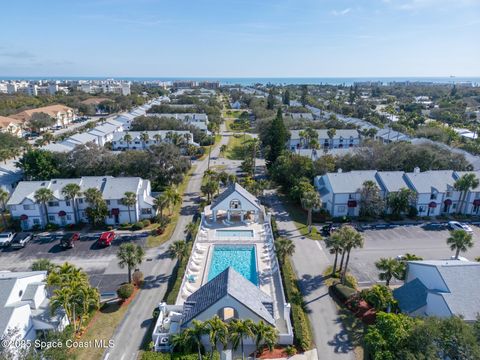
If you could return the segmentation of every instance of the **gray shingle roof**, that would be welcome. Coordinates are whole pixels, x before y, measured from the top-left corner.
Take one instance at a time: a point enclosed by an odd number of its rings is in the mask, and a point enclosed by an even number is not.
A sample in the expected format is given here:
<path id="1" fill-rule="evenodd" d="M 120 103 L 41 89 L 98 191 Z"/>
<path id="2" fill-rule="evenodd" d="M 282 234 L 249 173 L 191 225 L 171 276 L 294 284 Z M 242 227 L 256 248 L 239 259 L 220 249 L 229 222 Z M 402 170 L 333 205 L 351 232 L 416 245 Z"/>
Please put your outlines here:
<path id="1" fill-rule="evenodd" d="M 244 198 L 253 205 L 260 209 L 261 209 L 261 207 L 258 203 L 258 202 L 257 198 L 250 193 L 238 183 L 236 183 L 228 186 L 228 188 L 214 200 L 211 206 L 212 211 L 213 210 L 224 200 L 230 195 L 235 192 L 236 192 Z"/>
<path id="2" fill-rule="evenodd" d="M 450 170 L 437 170 L 435 171 L 428 171 L 416 173 L 405 173 L 405 177 L 418 193 L 431 193 L 433 189 L 438 192 L 443 192 L 447 191 L 447 186 L 453 187 L 455 182 L 454 175 L 454 171 Z"/>
<path id="3" fill-rule="evenodd" d="M 375 175 L 377 171 L 373 170 L 368 170 L 366 171 L 355 171 L 335 173 L 328 173 L 325 175 L 328 179 L 331 185 L 332 189 L 334 193 L 353 193 L 357 192 L 357 190 L 362 188 L 364 182 L 369 180 L 375 182 L 381 190 L 381 186 L 378 182 Z"/>
<path id="4" fill-rule="evenodd" d="M 410 313 L 420 308 L 426 304 L 428 291 L 427 289 L 420 280 L 417 278 L 392 291 L 395 298 L 398 302 L 400 309 L 404 312 Z"/>
<path id="5" fill-rule="evenodd" d="M 384 186 L 385 189 L 389 192 L 396 192 L 404 188 L 409 188 L 409 187 L 405 180 L 403 176 L 404 172 L 402 171 L 380 171 L 377 173 L 377 177 Z"/>
<path id="6" fill-rule="evenodd" d="M 261 291 L 260 289 L 230 267 L 229 267 L 188 297 L 184 304 L 185 308 L 183 316 L 183 324 L 186 324 L 226 296 L 232 297 L 270 324 L 275 326 L 275 321 L 271 312 L 273 305 L 273 301 L 271 297 Z"/>
<path id="7" fill-rule="evenodd" d="M 339 138 L 349 139 L 350 137 L 357 138 L 359 137 L 359 132 L 355 129 L 336 129 L 336 131 L 335 135 L 332 139 L 341 139 Z M 328 129 L 320 129 L 316 131 L 319 137 L 319 139 L 325 139 L 329 138 L 328 135 Z M 303 130 L 291 130 L 290 132 L 291 134 L 291 138 L 289 139 L 300 139 L 300 132 Z"/>

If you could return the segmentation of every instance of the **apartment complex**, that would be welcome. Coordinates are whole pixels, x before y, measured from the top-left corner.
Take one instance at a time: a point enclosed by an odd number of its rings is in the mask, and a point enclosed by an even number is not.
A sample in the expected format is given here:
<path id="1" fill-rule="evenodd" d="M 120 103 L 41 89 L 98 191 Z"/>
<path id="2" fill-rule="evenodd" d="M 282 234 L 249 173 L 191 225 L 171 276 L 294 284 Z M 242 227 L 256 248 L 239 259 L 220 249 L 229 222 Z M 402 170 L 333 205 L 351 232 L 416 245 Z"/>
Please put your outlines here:
<path id="1" fill-rule="evenodd" d="M 317 176 L 314 180 L 314 184 L 319 193 L 322 200 L 322 206 L 333 216 L 358 216 L 360 212 L 361 190 L 365 181 L 371 181 L 378 187 L 380 195 L 386 200 L 389 194 L 397 192 L 403 189 L 411 189 L 415 194 L 415 201 L 411 205 L 416 208 L 419 216 L 435 216 L 459 212 L 470 215 L 478 215 L 480 211 L 480 187 L 469 191 L 465 196 L 465 200 L 462 204 L 461 192 L 456 190 L 454 186 L 456 181 L 467 172 L 459 172 L 451 170 L 442 170 L 421 172 L 417 167 L 413 172 L 393 171 L 379 171 L 373 170 L 344 172 L 328 173 L 322 176 Z M 475 171 L 476 178 L 480 178 L 480 171 Z M 390 212 L 387 207 L 384 212 Z"/>
<path id="2" fill-rule="evenodd" d="M 148 219 L 155 215 L 154 200 L 151 194 L 151 186 L 150 181 L 137 177 L 92 176 L 72 179 L 53 179 L 49 181 L 21 181 L 14 190 L 7 203 L 12 219 L 19 219 L 22 230 L 27 230 L 35 227 L 44 228 L 48 222 L 62 226 L 88 221 L 86 210 L 90 206 L 85 197 L 84 193 L 87 189 L 94 188 L 100 191 L 108 209 L 108 213 L 104 223 L 111 225 L 136 222 L 143 219 Z M 69 199 L 61 192 L 67 184 L 78 184 L 82 193 L 75 199 Z M 36 191 L 43 188 L 51 190 L 53 197 L 44 205 L 35 200 Z M 133 192 L 136 196 L 136 204 L 130 208 L 122 203 L 126 192 Z"/>

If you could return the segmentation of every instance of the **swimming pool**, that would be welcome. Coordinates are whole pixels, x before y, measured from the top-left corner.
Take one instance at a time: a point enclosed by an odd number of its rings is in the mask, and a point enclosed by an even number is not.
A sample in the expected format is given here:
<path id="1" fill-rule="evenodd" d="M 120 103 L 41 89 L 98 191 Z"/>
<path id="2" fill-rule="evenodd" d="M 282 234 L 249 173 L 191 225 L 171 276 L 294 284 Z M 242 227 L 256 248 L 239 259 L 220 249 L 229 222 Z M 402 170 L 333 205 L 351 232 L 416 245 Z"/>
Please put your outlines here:
<path id="1" fill-rule="evenodd" d="M 231 267 L 240 274 L 254 284 L 258 285 L 256 261 L 255 246 L 222 245 L 216 245 L 214 248 L 208 275 L 208 282 L 229 267 Z"/>
<path id="2" fill-rule="evenodd" d="M 216 236 L 220 238 L 232 237 L 241 238 L 253 238 L 253 230 L 216 230 Z"/>

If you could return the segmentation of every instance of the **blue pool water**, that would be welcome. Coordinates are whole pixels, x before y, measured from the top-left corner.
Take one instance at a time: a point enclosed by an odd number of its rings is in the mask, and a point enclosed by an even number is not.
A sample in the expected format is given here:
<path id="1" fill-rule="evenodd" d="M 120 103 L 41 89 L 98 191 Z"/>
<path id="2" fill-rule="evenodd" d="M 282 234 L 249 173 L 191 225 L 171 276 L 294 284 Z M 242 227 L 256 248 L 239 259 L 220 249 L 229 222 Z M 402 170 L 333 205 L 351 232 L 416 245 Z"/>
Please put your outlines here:
<path id="1" fill-rule="evenodd" d="M 254 284 L 258 286 L 256 263 L 255 246 L 224 245 L 215 245 L 208 275 L 208 282 L 227 268 L 231 267 L 240 274 Z"/>
<path id="2" fill-rule="evenodd" d="M 216 236 L 219 237 L 234 237 L 249 238 L 253 238 L 253 230 L 216 230 Z"/>

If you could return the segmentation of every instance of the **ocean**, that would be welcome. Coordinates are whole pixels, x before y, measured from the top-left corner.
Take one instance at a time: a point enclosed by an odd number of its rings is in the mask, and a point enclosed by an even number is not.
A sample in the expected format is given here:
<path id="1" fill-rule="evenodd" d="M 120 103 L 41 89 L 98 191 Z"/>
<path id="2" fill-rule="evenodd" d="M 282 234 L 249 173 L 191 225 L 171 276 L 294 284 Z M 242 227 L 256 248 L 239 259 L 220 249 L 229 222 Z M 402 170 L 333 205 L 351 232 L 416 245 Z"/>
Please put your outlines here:
<path id="1" fill-rule="evenodd" d="M 321 84 L 340 85 L 352 85 L 356 82 L 380 82 L 385 84 L 391 82 L 415 82 L 440 83 L 471 83 L 480 87 L 480 77 L 124 77 L 120 76 L 116 77 L 62 76 L 0 76 L 0 80 L 102 80 L 112 78 L 116 80 L 121 80 L 142 82 L 161 81 L 170 82 L 176 80 L 209 81 L 218 81 L 223 85 L 239 85 L 246 86 L 256 84 L 272 84 L 276 85 L 303 84 L 308 84 L 317 85 Z"/>

